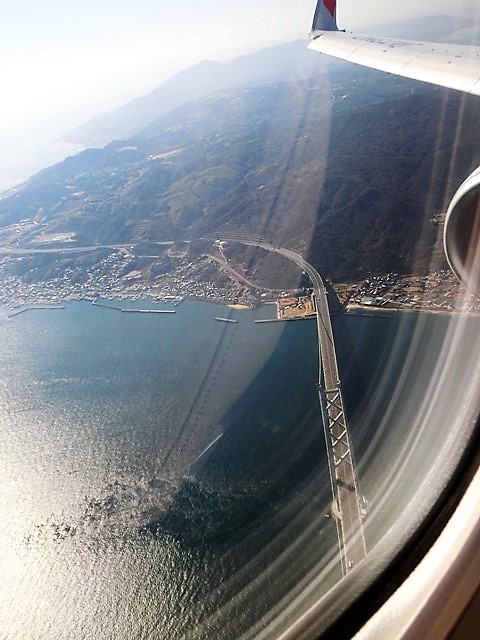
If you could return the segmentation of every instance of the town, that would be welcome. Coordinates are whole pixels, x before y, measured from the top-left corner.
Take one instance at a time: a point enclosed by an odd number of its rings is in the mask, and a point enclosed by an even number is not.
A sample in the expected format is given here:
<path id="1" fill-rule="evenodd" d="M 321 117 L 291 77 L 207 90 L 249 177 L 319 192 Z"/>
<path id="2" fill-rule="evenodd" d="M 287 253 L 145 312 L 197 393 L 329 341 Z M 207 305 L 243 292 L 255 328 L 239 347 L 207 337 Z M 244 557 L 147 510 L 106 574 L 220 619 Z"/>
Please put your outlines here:
<path id="1" fill-rule="evenodd" d="M 465 290 L 451 271 L 443 269 L 425 276 L 412 275 L 402 276 L 392 273 L 381 275 L 372 275 L 359 282 L 342 283 L 334 284 L 334 288 L 342 305 L 350 311 L 361 308 L 376 308 L 415 311 L 425 311 L 446 312 L 463 311 L 480 312 L 480 300 Z"/>
<path id="2" fill-rule="evenodd" d="M 55 269 L 50 277 L 39 277 L 34 268 L 28 269 L 29 255 L 8 255 L 0 258 L 0 306 L 9 308 L 33 304 L 56 304 L 66 301 L 105 298 L 149 298 L 155 301 L 172 301 L 177 303 L 187 297 L 225 304 L 239 304 L 251 307 L 268 302 L 277 304 L 277 319 L 295 319 L 311 316 L 315 311 L 312 302 L 304 288 L 291 291 L 264 289 L 260 283 L 254 287 L 235 277 L 235 271 L 224 272 L 212 257 L 204 254 L 196 256 L 176 255 L 170 268 L 152 276 L 151 269 L 138 267 L 138 258 L 131 249 L 118 248 L 108 250 L 104 256 L 83 266 L 75 259 L 70 266 Z M 331 284 L 342 308 L 352 313 L 368 309 L 451 312 L 460 311 L 480 312 L 480 301 L 464 289 L 449 270 L 444 269 L 426 276 L 393 274 L 372 275 L 360 281 Z"/>
<path id="3" fill-rule="evenodd" d="M 113 250 L 110 254 L 91 266 L 80 270 L 78 266 L 66 267 L 61 275 L 55 275 L 47 280 L 39 280 L 29 277 L 29 273 L 20 275 L 12 272 L 12 263 L 25 258 L 8 256 L 0 259 L 0 306 L 10 307 L 19 305 L 56 303 L 75 300 L 103 298 L 150 298 L 156 301 L 178 299 L 190 297 L 229 303 L 239 302 L 245 304 L 251 304 L 251 296 L 246 297 L 242 288 L 222 287 L 210 280 L 201 280 L 198 276 L 207 259 L 200 257 L 190 261 L 183 258 L 178 259 L 174 270 L 152 280 L 146 277 L 141 270 L 128 268 L 134 260 L 134 255 L 118 250 Z"/>

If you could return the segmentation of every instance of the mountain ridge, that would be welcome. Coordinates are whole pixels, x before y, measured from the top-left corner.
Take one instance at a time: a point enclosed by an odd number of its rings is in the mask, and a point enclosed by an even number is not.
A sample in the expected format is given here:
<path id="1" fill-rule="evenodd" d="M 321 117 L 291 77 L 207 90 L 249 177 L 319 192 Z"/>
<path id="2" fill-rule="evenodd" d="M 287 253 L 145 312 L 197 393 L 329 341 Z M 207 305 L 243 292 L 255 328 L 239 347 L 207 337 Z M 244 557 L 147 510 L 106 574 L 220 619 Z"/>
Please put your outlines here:
<path id="1" fill-rule="evenodd" d="M 241 56 L 229 62 L 203 61 L 176 74 L 164 83 L 147 94 L 133 100 L 105 114 L 100 114 L 83 125 L 64 134 L 63 139 L 69 142 L 81 143 L 90 146 L 102 146 L 116 139 L 129 137 L 172 109 L 215 92 L 225 90 L 244 85 L 265 84 L 269 82 L 284 81 L 310 77 L 325 70 L 329 63 L 322 57 L 313 55 L 307 48 L 307 41 L 298 40 L 293 42 L 265 48 L 253 54 Z"/>
<path id="2" fill-rule="evenodd" d="M 165 82 L 145 95 L 134 99 L 106 113 L 98 115 L 78 127 L 67 132 L 62 136 L 63 140 L 91 147 L 103 146 L 117 139 L 128 138 L 173 108 L 215 92 L 236 87 L 282 81 L 286 82 L 304 80 L 325 74 L 332 68 L 342 68 L 342 63 L 307 50 L 308 40 L 297 40 L 292 42 L 267 47 L 254 53 L 242 55 L 228 62 L 202 61 L 175 74 Z M 473 21 L 456 19 L 446 14 L 375 27 L 365 30 L 374 35 L 415 39 L 454 40 L 471 43 L 479 40 L 478 35 L 473 29 Z"/>
<path id="3" fill-rule="evenodd" d="M 460 182 L 479 161 L 480 133 L 476 100 L 466 96 L 348 65 L 343 73 L 302 81 L 222 91 L 175 108 L 128 140 L 112 142 L 102 149 L 91 149 L 40 172 L 11 195 L 0 200 L 0 224 L 4 229 L 23 220 L 32 220 L 21 233 L 14 235 L 16 246 L 34 247 L 55 236 L 70 238 L 68 246 L 94 246 L 98 244 L 159 242 L 208 236 L 248 234 L 301 251 L 323 274 L 334 279 L 359 278 L 372 271 L 420 272 L 430 270 L 432 253 L 437 242 L 438 229 L 428 221 L 444 207 Z M 422 255 L 417 255 L 419 236 L 422 244 Z M 449 163 L 456 153 L 457 161 L 452 168 Z"/>

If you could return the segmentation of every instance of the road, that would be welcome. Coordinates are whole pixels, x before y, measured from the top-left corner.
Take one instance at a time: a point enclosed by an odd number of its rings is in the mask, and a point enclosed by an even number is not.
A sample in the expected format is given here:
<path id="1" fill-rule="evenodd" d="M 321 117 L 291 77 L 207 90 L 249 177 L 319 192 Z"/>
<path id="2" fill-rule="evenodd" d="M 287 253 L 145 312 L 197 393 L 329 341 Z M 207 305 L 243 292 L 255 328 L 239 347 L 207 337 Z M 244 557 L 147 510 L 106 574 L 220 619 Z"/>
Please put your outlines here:
<path id="1" fill-rule="evenodd" d="M 132 242 L 120 244 L 101 244 L 85 246 L 81 246 L 74 244 L 70 246 L 64 244 L 60 247 L 50 246 L 42 248 L 15 247 L 11 246 L 0 246 L 0 255 L 16 255 L 51 254 L 76 253 L 81 253 L 94 251 L 102 249 L 110 249 L 114 250 L 121 249 L 130 249 L 135 246 L 138 242 Z M 175 240 L 150 243 L 161 246 L 166 246 L 175 244 Z"/>
<path id="2" fill-rule="evenodd" d="M 347 419 L 344 409 L 333 334 L 325 286 L 320 275 L 311 264 L 304 260 L 301 255 L 289 249 L 274 247 L 266 243 L 251 241 L 241 241 L 245 244 L 255 245 L 267 250 L 276 252 L 293 261 L 308 275 L 312 283 L 316 309 L 319 356 L 319 370 L 318 389 L 326 442 L 333 499 L 332 506 L 332 514 L 336 520 L 342 569 L 344 576 L 365 558 L 366 550 L 362 517 L 362 502 L 358 490 Z"/>

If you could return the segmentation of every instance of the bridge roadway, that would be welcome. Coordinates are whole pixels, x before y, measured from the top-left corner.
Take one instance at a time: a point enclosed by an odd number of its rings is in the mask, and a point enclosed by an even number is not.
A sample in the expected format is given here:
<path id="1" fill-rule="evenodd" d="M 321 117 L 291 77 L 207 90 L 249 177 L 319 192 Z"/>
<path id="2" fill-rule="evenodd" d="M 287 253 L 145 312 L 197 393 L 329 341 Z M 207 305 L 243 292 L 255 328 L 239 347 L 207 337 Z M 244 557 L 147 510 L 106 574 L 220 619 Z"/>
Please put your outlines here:
<path id="1" fill-rule="evenodd" d="M 327 294 L 320 274 L 298 254 L 287 249 L 279 249 L 278 252 L 296 262 L 309 276 L 313 286 L 316 308 L 320 368 L 318 386 L 326 439 L 333 499 L 332 513 L 336 520 L 344 576 L 366 556 L 366 547 L 363 529 L 361 504 L 357 486 L 357 482 L 346 416 L 344 408 L 329 309 L 327 299 Z"/>
<path id="2" fill-rule="evenodd" d="M 319 353 L 319 371 L 318 390 L 325 436 L 333 500 L 332 505 L 332 514 L 336 522 L 342 570 L 344 576 L 366 557 L 366 547 L 363 528 L 361 499 L 358 491 L 355 469 L 346 416 L 344 408 L 329 309 L 327 299 L 327 293 L 321 276 L 301 255 L 288 249 L 274 247 L 266 243 L 242 240 L 243 244 L 259 246 L 267 250 L 276 252 L 293 261 L 308 274 L 313 286 L 316 312 Z"/>

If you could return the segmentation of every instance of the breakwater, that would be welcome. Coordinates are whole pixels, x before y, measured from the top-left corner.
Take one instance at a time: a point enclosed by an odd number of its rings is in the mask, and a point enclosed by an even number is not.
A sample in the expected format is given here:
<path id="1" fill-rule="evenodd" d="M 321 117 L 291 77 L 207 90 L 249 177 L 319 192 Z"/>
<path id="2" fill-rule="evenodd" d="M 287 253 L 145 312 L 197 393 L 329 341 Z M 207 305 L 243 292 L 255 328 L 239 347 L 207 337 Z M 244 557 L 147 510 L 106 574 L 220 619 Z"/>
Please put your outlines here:
<path id="1" fill-rule="evenodd" d="M 26 307 L 15 311 L 7 316 L 8 318 L 12 318 L 28 311 L 41 310 L 61 310 L 65 308 L 63 305 L 38 305 L 36 306 Z"/>
<path id="2" fill-rule="evenodd" d="M 99 307 L 108 309 L 118 311 L 122 313 L 132 313 L 165 314 L 175 314 L 177 310 L 154 309 L 132 308 L 124 308 L 117 306 L 97 302 L 93 300 L 92 305 Z"/>

